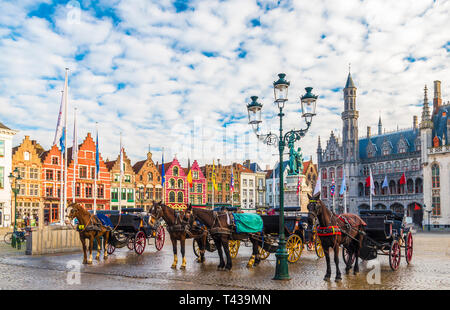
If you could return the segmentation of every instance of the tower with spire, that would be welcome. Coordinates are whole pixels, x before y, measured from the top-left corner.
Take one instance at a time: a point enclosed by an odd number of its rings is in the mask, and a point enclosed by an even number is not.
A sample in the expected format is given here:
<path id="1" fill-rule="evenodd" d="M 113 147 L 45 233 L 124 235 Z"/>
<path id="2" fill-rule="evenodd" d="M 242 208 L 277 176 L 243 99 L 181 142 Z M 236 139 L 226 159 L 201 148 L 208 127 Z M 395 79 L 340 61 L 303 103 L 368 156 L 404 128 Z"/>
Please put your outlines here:
<path id="1" fill-rule="evenodd" d="M 344 110 L 341 115 L 343 122 L 342 140 L 343 146 L 343 152 L 344 162 L 353 163 L 357 161 L 359 156 L 358 135 L 358 119 L 359 113 L 356 109 L 356 88 L 354 83 L 350 72 L 349 72 L 346 84 L 343 90 L 344 98 Z"/>
<path id="2" fill-rule="evenodd" d="M 427 86 L 425 84 L 424 91 L 424 96 L 423 103 L 421 120 L 420 127 L 420 134 L 422 143 L 421 154 L 421 160 L 424 165 L 428 162 L 428 156 L 427 152 L 428 148 L 432 146 L 432 139 L 433 123 L 428 102 Z"/>

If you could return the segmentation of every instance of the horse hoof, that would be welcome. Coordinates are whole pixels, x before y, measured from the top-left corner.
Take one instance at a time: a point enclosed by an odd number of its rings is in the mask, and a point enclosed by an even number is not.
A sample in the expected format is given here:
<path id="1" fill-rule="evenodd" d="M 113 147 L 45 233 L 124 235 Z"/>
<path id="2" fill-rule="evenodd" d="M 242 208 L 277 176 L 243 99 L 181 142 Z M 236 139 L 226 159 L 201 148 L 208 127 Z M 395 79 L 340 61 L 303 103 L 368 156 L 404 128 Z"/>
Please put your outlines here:
<path id="1" fill-rule="evenodd" d="M 185 270 L 186 268 L 186 266 L 180 266 L 181 271 L 182 270 Z"/>
<path id="2" fill-rule="evenodd" d="M 87 260 L 85 260 L 84 259 L 83 264 L 88 264 Z"/>
<path id="3" fill-rule="evenodd" d="M 336 277 L 335 280 L 335 282 L 339 282 L 343 280 L 342 279 L 341 277 Z"/>
<path id="4" fill-rule="evenodd" d="M 171 267 L 172 269 L 176 269 L 177 268 L 176 265 L 172 265 Z"/>
<path id="5" fill-rule="evenodd" d="M 359 272 L 359 270 L 354 270 L 353 273 L 355 275 L 357 275 Z"/>
<path id="6" fill-rule="evenodd" d="M 328 282 L 329 280 L 330 282 L 330 276 L 325 276 L 323 280 Z"/>
<path id="7" fill-rule="evenodd" d="M 91 265 L 92 263 L 92 261 L 88 261 L 87 264 Z"/>

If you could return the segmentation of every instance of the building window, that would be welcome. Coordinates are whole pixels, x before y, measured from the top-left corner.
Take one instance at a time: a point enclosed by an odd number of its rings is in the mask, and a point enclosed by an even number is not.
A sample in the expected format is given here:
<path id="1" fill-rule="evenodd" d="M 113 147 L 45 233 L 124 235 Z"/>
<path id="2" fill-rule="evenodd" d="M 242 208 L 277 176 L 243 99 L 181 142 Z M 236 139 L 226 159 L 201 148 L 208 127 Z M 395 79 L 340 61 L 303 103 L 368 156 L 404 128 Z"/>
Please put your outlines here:
<path id="1" fill-rule="evenodd" d="M 0 189 L 3 189 L 4 187 L 4 178 L 5 180 L 4 173 L 4 167 L 0 167 Z"/>
<path id="2" fill-rule="evenodd" d="M 46 170 L 46 180 L 53 180 L 53 170 L 47 169 Z"/>
<path id="3" fill-rule="evenodd" d="M 182 203 L 183 201 L 183 192 L 178 192 L 177 195 L 177 201 L 178 203 Z"/>
<path id="4" fill-rule="evenodd" d="M 193 177 L 194 179 L 198 179 L 199 177 L 198 171 L 193 171 Z"/>
<path id="5" fill-rule="evenodd" d="M 340 179 L 343 177 L 343 167 L 341 166 L 340 165 L 337 169 L 337 178 L 341 178 Z M 308 180 L 310 176 L 308 174 Z"/>
<path id="6" fill-rule="evenodd" d="M 394 164 L 394 171 L 396 172 L 400 172 L 400 162 L 396 161 Z"/>
<path id="7" fill-rule="evenodd" d="M 95 179 L 96 168 L 95 167 L 91 167 L 91 179 Z"/>
<path id="8" fill-rule="evenodd" d="M 4 140 L 0 140 L 0 157 L 4 157 L 5 155 L 5 142 Z"/>
<path id="9" fill-rule="evenodd" d="M 335 177 L 335 169 L 334 168 L 330 168 L 329 171 L 329 175 L 331 179 L 334 179 Z"/>
<path id="10" fill-rule="evenodd" d="M 179 171 L 178 168 L 179 167 L 174 167 L 173 170 L 173 174 L 174 176 L 178 176 Z"/>
<path id="11" fill-rule="evenodd" d="M 162 198 L 162 188 L 156 188 L 155 193 L 155 199 L 157 200 L 161 200 Z"/>
<path id="12" fill-rule="evenodd" d="M 87 167 L 85 166 L 80 166 L 79 169 L 79 177 L 83 179 L 86 179 L 87 177 Z"/>
<path id="13" fill-rule="evenodd" d="M 87 198 L 91 198 L 92 196 L 92 184 L 86 184 L 85 191 L 85 197 Z"/>
<path id="14" fill-rule="evenodd" d="M 103 198 L 104 196 L 104 185 L 100 184 L 99 186 L 98 184 L 97 192 L 98 190 L 97 194 L 97 198 Z"/>
<path id="15" fill-rule="evenodd" d="M 433 196 L 432 199 L 432 215 L 435 216 L 439 216 L 441 215 L 440 200 L 440 196 Z"/>
<path id="16" fill-rule="evenodd" d="M 432 174 L 432 188 L 440 188 L 440 170 L 438 164 L 433 164 L 431 168 Z"/>
<path id="17" fill-rule="evenodd" d="M 172 189 L 175 188 L 175 181 L 173 178 L 169 180 L 170 189 L 171 187 Z"/>
<path id="18" fill-rule="evenodd" d="M 58 165 L 59 163 L 59 158 L 55 156 L 52 156 L 51 163 L 54 165 Z"/>
<path id="19" fill-rule="evenodd" d="M 149 182 L 153 181 L 153 173 L 151 172 L 149 172 L 147 176 L 148 176 L 148 180 Z"/>
<path id="20" fill-rule="evenodd" d="M 37 168 L 30 168 L 30 179 L 34 179 L 37 180 L 39 179 L 39 169 Z"/>
<path id="21" fill-rule="evenodd" d="M 417 178 L 415 182 L 415 191 L 416 195 L 418 193 L 423 193 L 423 180 L 421 178 Z"/>
<path id="22" fill-rule="evenodd" d="M 53 197 L 53 187 L 46 187 L 46 197 Z"/>
<path id="23" fill-rule="evenodd" d="M 124 180 L 124 182 L 129 183 L 131 183 L 131 176 L 129 175 L 125 175 Z"/>
<path id="24" fill-rule="evenodd" d="M 184 183 L 182 179 L 179 179 L 178 182 L 178 188 L 180 189 L 184 189 Z"/>
<path id="25" fill-rule="evenodd" d="M 203 188 L 202 184 L 197 184 L 197 193 L 201 193 L 204 191 L 202 190 Z"/>
<path id="26" fill-rule="evenodd" d="M 328 192 L 328 188 L 327 186 L 323 186 L 322 188 L 322 192 L 321 193 L 324 199 L 326 199 L 328 195 L 327 196 Z"/>
<path id="27" fill-rule="evenodd" d="M 169 202 L 174 203 L 175 201 L 175 192 L 171 191 L 169 194 Z"/>
<path id="28" fill-rule="evenodd" d="M 75 192 L 76 197 L 80 197 L 81 193 L 81 188 L 79 183 L 76 183 Z"/>
<path id="29" fill-rule="evenodd" d="M 326 169 L 322 169 L 322 180 L 326 180 L 327 178 L 327 170 Z"/>

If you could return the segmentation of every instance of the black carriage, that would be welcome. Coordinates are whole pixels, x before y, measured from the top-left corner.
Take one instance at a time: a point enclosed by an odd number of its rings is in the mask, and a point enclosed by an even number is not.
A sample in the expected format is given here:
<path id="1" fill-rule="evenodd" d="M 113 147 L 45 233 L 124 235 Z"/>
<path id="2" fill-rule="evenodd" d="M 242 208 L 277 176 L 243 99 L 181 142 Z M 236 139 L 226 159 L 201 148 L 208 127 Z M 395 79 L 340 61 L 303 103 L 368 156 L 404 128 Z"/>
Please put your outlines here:
<path id="1" fill-rule="evenodd" d="M 413 251 L 413 239 L 411 229 L 405 225 L 403 220 L 405 216 L 401 213 L 396 213 L 391 210 L 360 210 L 360 216 L 366 223 L 365 234 L 360 251 L 359 257 L 364 260 L 371 260 L 377 258 L 378 255 L 384 255 L 389 256 L 389 261 L 391 269 L 395 271 L 399 268 L 401 257 L 401 252 L 404 248 L 405 257 L 407 264 L 411 263 Z M 343 257 L 346 262 L 351 259 L 353 264 L 355 257 L 350 257 L 348 249 L 343 248 Z"/>
<path id="2" fill-rule="evenodd" d="M 299 207 L 285 207 L 284 226 L 285 224 L 284 231 L 286 239 L 286 249 L 288 253 L 288 261 L 292 263 L 298 261 L 303 251 L 305 245 L 315 249 L 318 256 L 323 258 L 323 251 L 320 243 L 320 239 L 316 237 L 315 231 L 311 227 L 314 225 L 308 225 L 308 216 L 301 214 Z M 260 249 L 260 258 L 265 259 L 272 253 L 277 251 L 279 239 L 279 214 L 269 215 L 261 215 L 263 222 L 263 239 L 261 243 L 262 247 Z M 277 207 L 274 212 L 280 212 Z"/>
<path id="3" fill-rule="evenodd" d="M 107 214 L 110 220 L 110 226 L 112 227 L 112 231 L 107 248 L 108 254 L 112 254 L 116 248 L 121 248 L 126 245 L 130 250 L 134 250 L 139 255 L 143 253 L 147 243 L 150 244 L 150 239 L 155 238 L 155 246 L 158 251 L 162 249 L 165 239 L 165 231 L 163 226 L 161 220 L 156 221 L 152 224 L 150 215 L 141 208 L 123 208 L 120 213 Z"/>

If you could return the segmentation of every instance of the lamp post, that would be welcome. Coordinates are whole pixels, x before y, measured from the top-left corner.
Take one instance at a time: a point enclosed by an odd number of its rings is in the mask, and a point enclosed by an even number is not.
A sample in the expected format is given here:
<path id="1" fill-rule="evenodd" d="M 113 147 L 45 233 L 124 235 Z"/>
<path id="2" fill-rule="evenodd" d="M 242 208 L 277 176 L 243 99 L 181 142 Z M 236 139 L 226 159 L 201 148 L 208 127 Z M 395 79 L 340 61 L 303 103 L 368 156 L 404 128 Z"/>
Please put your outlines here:
<path id="1" fill-rule="evenodd" d="M 21 179 L 19 171 L 17 167 L 10 173 L 8 177 L 10 182 L 11 188 L 14 194 L 14 227 L 12 236 L 12 240 L 11 244 L 13 248 L 15 248 L 17 244 L 17 247 L 20 248 L 20 239 L 16 238 L 17 224 L 17 219 L 18 215 L 17 210 L 17 194 L 19 190 L 17 186 L 20 182 Z"/>
<path id="2" fill-rule="evenodd" d="M 279 153 L 279 174 L 280 180 L 279 184 L 280 196 L 279 237 L 279 245 L 276 254 L 277 259 L 274 280 L 289 280 L 288 264 L 287 260 L 288 254 L 286 248 L 286 242 L 284 230 L 284 192 L 283 187 L 284 183 L 283 178 L 283 153 L 286 143 L 298 141 L 305 135 L 311 125 L 312 119 L 315 115 L 317 96 L 311 93 L 313 87 L 305 87 L 306 94 L 301 97 L 301 104 L 302 116 L 305 120 L 307 127 L 304 129 L 288 131 L 283 135 L 283 125 L 282 121 L 284 116 L 283 109 L 285 104 L 288 100 L 288 89 L 291 83 L 285 79 L 286 75 L 283 73 L 278 74 L 279 79 L 273 83 L 274 89 L 274 102 L 277 106 L 279 110 L 279 136 L 275 133 L 261 134 L 260 129 L 262 104 L 257 101 L 258 96 L 252 96 L 251 101 L 247 106 L 249 122 L 254 132 L 259 140 L 268 145 L 278 145 Z"/>
<path id="3" fill-rule="evenodd" d="M 427 211 L 428 215 L 428 231 L 430 231 L 431 227 L 430 223 L 431 211 L 432 213 L 432 208 L 427 208 L 425 204 L 424 205 L 424 209 Z"/>

